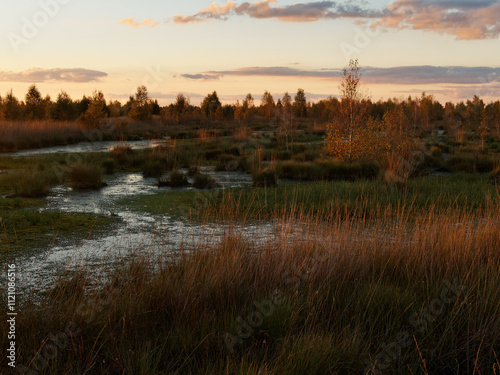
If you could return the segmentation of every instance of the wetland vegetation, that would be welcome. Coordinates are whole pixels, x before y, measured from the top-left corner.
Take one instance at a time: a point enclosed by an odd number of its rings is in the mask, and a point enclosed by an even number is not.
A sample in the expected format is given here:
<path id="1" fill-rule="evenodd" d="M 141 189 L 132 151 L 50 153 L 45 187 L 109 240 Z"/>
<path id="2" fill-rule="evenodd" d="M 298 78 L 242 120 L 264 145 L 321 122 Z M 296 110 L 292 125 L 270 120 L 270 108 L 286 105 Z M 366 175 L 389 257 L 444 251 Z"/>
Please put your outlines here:
<path id="1" fill-rule="evenodd" d="M 267 95 L 258 108 L 248 96 L 242 104 L 222 105 L 212 92 L 198 108 L 179 96 L 174 104 L 162 108 L 149 99 L 142 103 L 106 103 L 99 94 L 74 102 L 66 97 L 48 103 L 38 119 L 23 118 L 23 102 L 14 119 L 4 116 L 14 99 L 1 100 L 0 147 L 4 152 L 84 141 L 92 143 L 115 141 L 112 148 L 99 152 L 40 153 L 28 156 L 13 153 L 0 156 L 0 242 L 2 263 L 22 262 L 35 253 L 49 252 L 60 238 L 84 240 L 91 233 L 104 233 L 144 215 L 153 233 L 152 223 L 170 219 L 175 225 L 151 235 L 168 238 L 176 225 L 209 228 L 196 238 L 186 238 L 174 243 L 175 253 L 156 250 L 146 254 L 126 256 L 106 268 L 69 268 L 43 290 L 24 292 L 18 315 L 19 369 L 27 374 L 396 374 L 496 374 L 500 372 L 500 198 L 499 181 L 500 165 L 499 102 L 486 104 L 476 97 L 466 103 L 442 105 L 429 96 L 382 102 L 356 101 L 362 122 L 354 124 L 345 120 L 347 97 L 304 104 L 299 94 L 295 103 L 274 103 Z M 133 143 L 142 139 L 156 139 L 156 147 L 136 148 Z M 5 316 L 7 305 L 2 292 L 0 310 Z M 6 335 L 1 335 L 0 347 L 6 347 Z M 96 124 L 90 120 L 97 114 L 103 116 Z M 9 327 L 2 319 L 2 332 Z M 356 135 L 350 142 L 349 131 Z"/>

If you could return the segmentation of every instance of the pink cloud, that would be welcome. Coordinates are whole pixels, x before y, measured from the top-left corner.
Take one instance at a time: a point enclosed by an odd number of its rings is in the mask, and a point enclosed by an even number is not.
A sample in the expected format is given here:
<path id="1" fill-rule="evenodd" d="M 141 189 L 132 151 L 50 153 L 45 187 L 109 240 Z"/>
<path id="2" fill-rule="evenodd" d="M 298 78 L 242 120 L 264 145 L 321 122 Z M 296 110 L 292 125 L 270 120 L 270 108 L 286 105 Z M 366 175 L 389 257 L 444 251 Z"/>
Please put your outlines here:
<path id="1" fill-rule="evenodd" d="M 455 35 L 457 39 L 464 40 L 495 38 L 500 35 L 500 2 L 488 0 L 482 1 L 459 1 L 405 0 L 398 0 L 388 6 L 386 14 L 378 22 L 372 23 L 374 27 L 380 26 L 390 28 L 432 31 L 443 34 Z"/>

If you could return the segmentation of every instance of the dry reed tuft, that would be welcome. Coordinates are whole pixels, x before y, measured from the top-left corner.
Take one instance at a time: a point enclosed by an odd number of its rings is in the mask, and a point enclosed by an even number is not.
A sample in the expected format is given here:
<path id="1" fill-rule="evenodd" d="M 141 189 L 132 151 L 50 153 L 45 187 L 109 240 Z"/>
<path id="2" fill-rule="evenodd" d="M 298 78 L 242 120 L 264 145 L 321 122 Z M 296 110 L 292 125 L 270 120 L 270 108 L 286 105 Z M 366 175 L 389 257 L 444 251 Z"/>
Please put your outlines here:
<path id="1" fill-rule="evenodd" d="M 332 214 L 328 223 L 311 216 L 274 216 L 272 225 L 251 239 L 239 231 L 239 226 L 230 223 L 223 238 L 207 235 L 204 240 L 185 243 L 178 257 L 137 258 L 115 271 L 110 280 L 99 288 L 89 289 L 86 276 L 79 274 L 60 283 L 41 307 L 26 305 L 20 315 L 18 326 L 21 341 L 20 360 L 28 364 L 50 333 L 60 331 L 69 322 L 75 322 L 77 329 L 65 350 L 58 352 L 57 361 L 51 361 L 44 373 L 61 374 L 71 371 L 76 374 L 123 373 L 165 374 L 170 373 L 241 373 L 241 369 L 268 369 L 269 373 L 366 373 L 367 365 L 388 374 L 399 374 L 409 368 L 416 374 L 425 359 L 427 372 L 490 373 L 498 365 L 495 349 L 500 345 L 500 290 L 494 286 L 500 284 L 500 223 L 500 208 L 496 206 L 482 212 L 463 211 L 438 214 L 432 209 L 414 221 L 408 221 L 408 208 L 398 208 L 386 219 L 368 220 Z M 396 344 L 400 347 L 383 368 L 377 361 L 388 347 L 394 348 Z M 227 222 L 236 214 L 223 207 L 217 216 Z M 402 333 L 412 340 L 397 341 Z"/>

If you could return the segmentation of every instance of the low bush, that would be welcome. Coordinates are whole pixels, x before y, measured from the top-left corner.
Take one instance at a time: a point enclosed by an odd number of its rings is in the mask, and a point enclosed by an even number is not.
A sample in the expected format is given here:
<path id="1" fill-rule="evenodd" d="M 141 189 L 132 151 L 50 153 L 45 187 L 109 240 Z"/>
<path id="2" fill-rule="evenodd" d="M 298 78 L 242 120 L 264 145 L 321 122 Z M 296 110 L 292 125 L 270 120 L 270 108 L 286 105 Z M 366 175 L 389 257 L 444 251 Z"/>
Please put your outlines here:
<path id="1" fill-rule="evenodd" d="M 279 164 L 277 169 L 277 173 L 280 177 L 288 179 L 305 180 L 311 181 L 314 180 L 320 180 L 325 178 L 324 170 L 318 165 L 312 162 L 285 161 Z"/>
<path id="2" fill-rule="evenodd" d="M 81 163 L 72 167 L 68 173 L 68 178 L 70 186 L 76 189 L 80 189 L 84 190 L 88 189 L 93 190 L 101 189 L 100 188 L 107 185 L 102 181 L 102 169 L 98 166 L 90 165 L 86 163 Z"/>
<path id="3" fill-rule="evenodd" d="M 104 173 L 110 175 L 114 173 L 115 167 L 115 160 L 111 158 L 108 158 L 102 162 L 102 167 L 104 171 Z"/>
<path id="4" fill-rule="evenodd" d="M 353 180 L 362 178 L 367 179 L 373 179 L 377 177 L 380 171 L 379 166 L 375 163 L 364 162 L 357 164 L 350 164 L 331 159 L 322 159 L 311 162 L 286 161 L 278 164 L 277 173 L 279 177 L 288 179 L 309 181 L 328 180 Z"/>
<path id="5" fill-rule="evenodd" d="M 487 173 L 493 171 L 494 165 L 494 161 L 490 158 L 483 156 L 478 157 L 473 155 L 458 154 L 460 155 L 453 155 L 446 161 L 445 166 L 450 170 L 456 172 L 479 173 Z"/>
<path id="6" fill-rule="evenodd" d="M 199 173 L 194 176 L 193 188 L 194 187 L 198 189 L 210 189 L 214 188 L 218 186 L 215 180 L 210 176 L 206 174 L 201 174 Z"/>

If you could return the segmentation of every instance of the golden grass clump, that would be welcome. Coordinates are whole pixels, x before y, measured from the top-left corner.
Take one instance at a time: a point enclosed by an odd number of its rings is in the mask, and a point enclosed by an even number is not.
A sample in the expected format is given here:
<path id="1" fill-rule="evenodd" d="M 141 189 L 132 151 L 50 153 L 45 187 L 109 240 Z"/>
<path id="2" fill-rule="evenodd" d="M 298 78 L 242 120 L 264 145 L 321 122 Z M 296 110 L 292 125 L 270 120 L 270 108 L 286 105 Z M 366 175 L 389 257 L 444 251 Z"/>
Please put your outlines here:
<path id="1" fill-rule="evenodd" d="M 264 369 L 273 374 L 370 373 L 398 374 L 410 369 L 415 373 L 493 373 L 499 366 L 496 349 L 500 343 L 500 261 L 498 246 L 500 242 L 499 206 L 481 212 L 451 212 L 445 216 L 431 211 L 410 222 L 403 207 L 385 219 L 363 220 L 332 214 L 328 223 L 309 216 L 276 216 L 267 230 L 262 229 L 258 236 L 241 233 L 239 225 L 231 224 L 229 212 L 220 212 L 217 217 L 226 219 L 226 234 L 221 238 L 207 234 L 203 241 L 184 242 L 179 255 L 139 257 L 113 272 L 106 283 L 96 288 L 89 274 L 81 273 L 63 278 L 40 306 L 26 305 L 18 320 L 19 340 L 26 344 L 19 351 L 20 363 L 30 363 L 34 356 L 32 349 L 43 354 L 43 347 L 51 332 L 63 331 L 70 321 L 72 337 L 41 373 L 62 374 L 134 373 L 155 374 L 194 373 L 256 373 Z M 387 348 L 394 354 L 386 360 Z"/>

